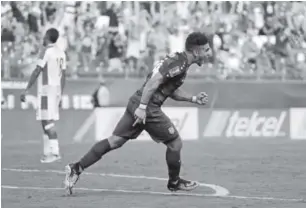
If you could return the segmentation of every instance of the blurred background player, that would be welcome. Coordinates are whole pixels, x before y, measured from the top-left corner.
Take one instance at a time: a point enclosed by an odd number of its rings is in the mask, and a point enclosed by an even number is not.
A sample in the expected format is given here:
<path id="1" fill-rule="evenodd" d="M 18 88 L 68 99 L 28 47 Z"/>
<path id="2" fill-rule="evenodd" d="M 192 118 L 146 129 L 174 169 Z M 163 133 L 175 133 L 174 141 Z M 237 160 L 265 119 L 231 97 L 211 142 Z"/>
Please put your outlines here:
<path id="1" fill-rule="evenodd" d="M 195 96 L 189 95 L 178 88 L 183 84 L 189 68 L 193 63 L 200 65 L 212 55 L 212 52 L 207 38 L 203 33 L 197 32 L 190 34 L 186 39 L 184 52 L 169 55 L 157 63 L 152 71 L 148 76 L 143 86 L 132 95 L 130 99 L 125 112 L 116 126 L 112 136 L 96 143 L 92 148 L 79 162 L 70 164 L 66 166 L 66 172 L 65 185 L 70 194 L 82 171 L 100 160 L 103 155 L 112 150 L 119 148 L 129 140 L 137 138 L 143 130 L 146 130 L 154 141 L 163 143 L 167 146 L 166 159 L 168 167 L 169 179 L 167 187 L 170 191 L 182 190 L 187 191 L 195 189 L 199 184 L 194 181 L 185 180 L 180 177 L 182 140 L 177 130 L 168 116 L 162 112 L 161 107 L 168 96 L 177 101 L 185 101 L 204 105 L 208 102 L 206 93 L 202 92 Z"/>
<path id="2" fill-rule="evenodd" d="M 21 96 L 22 103 L 26 100 L 26 96 L 29 92 L 29 90 L 36 81 L 37 77 L 38 79 L 37 87 L 38 101 L 36 118 L 41 121 L 44 134 L 43 133 L 44 154 L 41 160 L 42 163 L 50 163 L 60 159 L 59 144 L 54 122 L 59 119 L 59 108 L 61 96 L 65 83 L 66 57 L 65 53 L 55 44 L 59 37 L 59 31 L 53 28 L 51 28 L 46 31 L 43 41 L 43 45 L 44 47 L 40 54 L 36 69 L 32 73 L 27 86 L 24 92 Z"/>

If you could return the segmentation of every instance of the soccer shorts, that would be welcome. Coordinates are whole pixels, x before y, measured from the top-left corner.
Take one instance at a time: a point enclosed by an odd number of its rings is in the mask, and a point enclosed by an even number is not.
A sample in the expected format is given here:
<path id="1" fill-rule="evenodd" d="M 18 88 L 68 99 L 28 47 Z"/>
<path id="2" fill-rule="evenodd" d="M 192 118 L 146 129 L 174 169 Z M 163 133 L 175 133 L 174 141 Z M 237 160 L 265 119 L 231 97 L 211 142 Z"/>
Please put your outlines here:
<path id="1" fill-rule="evenodd" d="M 45 87 L 45 89 L 38 92 L 38 98 L 36 117 L 37 120 L 59 120 L 59 105 L 61 97 L 60 88 L 61 87 L 56 87 L 50 86 L 52 87 L 47 86 L 49 87 Z"/>
<path id="2" fill-rule="evenodd" d="M 172 141 L 178 138 L 179 134 L 177 130 L 168 116 L 163 113 L 160 107 L 148 107 L 147 110 L 146 124 L 138 124 L 133 128 L 133 124 L 135 121 L 134 113 L 140 102 L 130 100 L 126 109 L 123 115 L 119 121 L 113 132 L 113 135 L 121 137 L 128 139 L 136 139 L 140 135 L 143 130 L 147 131 L 153 140 L 158 143 L 160 142 L 165 143 Z"/>

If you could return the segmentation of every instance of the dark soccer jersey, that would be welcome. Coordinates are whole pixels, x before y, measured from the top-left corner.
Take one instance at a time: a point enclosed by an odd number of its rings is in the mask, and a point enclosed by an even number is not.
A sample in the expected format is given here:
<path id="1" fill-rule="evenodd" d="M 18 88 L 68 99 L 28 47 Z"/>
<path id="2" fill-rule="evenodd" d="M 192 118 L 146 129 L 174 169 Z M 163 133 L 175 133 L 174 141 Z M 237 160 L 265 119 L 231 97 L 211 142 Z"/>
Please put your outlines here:
<path id="1" fill-rule="evenodd" d="M 148 75 L 146 80 L 142 87 L 138 90 L 136 92 L 132 97 L 132 99 L 136 99 L 140 101 L 143 91 L 144 87 L 149 79 L 154 75 L 154 73 L 160 72 L 164 78 L 163 82 L 152 96 L 149 105 L 152 104 L 155 106 L 161 106 L 168 97 L 183 84 L 186 74 L 188 67 L 188 61 L 185 53 L 176 53 L 171 55 L 167 55 L 164 59 L 155 64 L 154 68 L 150 74 Z"/>

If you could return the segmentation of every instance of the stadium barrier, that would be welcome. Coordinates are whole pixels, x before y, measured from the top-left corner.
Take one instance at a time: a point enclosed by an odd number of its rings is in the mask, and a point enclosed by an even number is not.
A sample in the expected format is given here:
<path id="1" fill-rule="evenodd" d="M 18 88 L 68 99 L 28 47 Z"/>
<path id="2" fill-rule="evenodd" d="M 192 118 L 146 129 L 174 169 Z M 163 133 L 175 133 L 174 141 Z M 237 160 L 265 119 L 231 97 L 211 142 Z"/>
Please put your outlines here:
<path id="1" fill-rule="evenodd" d="M 204 108 L 182 102 L 176 102 L 170 101 L 166 103 L 165 111 L 172 119 L 184 139 L 192 140 L 210 138 L 290 138 L 296 140 L 306 139 L 306 103 L 305 84 L 283 83 L 266 84 L 226 83 L 187 83 L 183 87 L 192 92 L 207 91 L 210 97 L 210 104 Z M 93 106 L 91 102 L 91 95 L 98 85 L 98 81 L 88 81 L 68 81 L 62 101 L 61 119 L 59 123 L 59 134 L 66 138 L 72 138 L 76 141 L 82 140 L 84 136 L 90 133 L 90 138 L 98 139 L 105 137 L 110 134 L 116 122 L 122 114 L 127 101 L 128 97 L 139 85 L 143 81 L 123 81 L 124 85 L 119 80 L 108 84 L 111 94 L 111 107 L 98 109 L 93 113 Z M 35 117 L 36 100 L 35 91 L 27 97 L 27 103 L 21 103 L 19 99 L 21 90 L 25 88 L 26 82 L 10 81 L 2 81 L 2 88 L 6 103 L 2 107 L 2 131 L 8 135 L 22 137 L 22 134 L 41 126 L 34 121 Z M 141 134 L 140 140 L 148 140 L 148 134 Z M 125 93 L 122 93 L 122 86 L 124 86 Z M 296 107 L 289 110 L 288 106 Z M 41 137 L 39 130 L 37 136 Z"/>
<path id="2" fill-rule="evenodd" d="M 290 136 L 289 123 L 289 114 L 288 110 L 262 109 L 261 110 L 255 109 L 231 110 L 224 110 L 200 111 L 199 121 L 201 128 L 200 133 L 201 137 L 206 138 L 216 137 L 227 138 L 287 138 Z"/>
<path id="3" fill-rule="evenodd" d="M 294 108 L 290 109 L 290 138 L 294 140 L 306 140 L 306 108 Z"/>
<path id="4" fill-rule="evenodd" d="M 276 82 L 272 83 L 268 82 L 206 82 L 195 80 L 188 80 L 188 78 L 182 88 L 188 92 L 197 93 L 203 91 L 207 92 L 209 98 L 209 102 L 206 108 L 242 109 L 280 109 L 292 107 L 301 108 L 306 108 L 306 95 L 305 91 L 306 87 L 306 82 Z M 92 109 L 93 107 L 90 102 L 90 96 L 97 87 L 99 83 L 98 80 L 68 80 L 64 91 L 63 106 L 64 109 Z M 120 107 L 125 106 L 130 95 L 131 95 L 143 84 L 143 80 L 112 80 L 105 82 L 110 92 L 110 105 Z M 4 95 L 12 108 L 22 108 L 21 103 L 19 101 L 20 90 L 25 88 L 27 82 L 9 81 L 2 81 L 2 87 Z M 170 99 L 165 103 L 166 106 L 185 107 L 194 107 L 193 105 L 182 102 L 177 102 Z M 33 88 L 32 94 L 35 94 L 35 88 Z M 35 96 L 28 99 L 30 100 L 34 100 Z M 124 86 L 124 94 L 123 90 L 122 86 Z"/>
<path id="5" fill-rule="evenodd" d="M 239 138 L 248 139 L 273 138 L 299 140 L 306 140 L 306 108 L 290 109 L 248 109 L 232 110 L 228 109 L 216 110 L 210 110 L 193 107 L 166 107 L 162 109 L 170 118 L 180 133 L 184 140 L 194 140 L 210 138 L 223 139 Z M 60 114 L 61 120 L 56 122 L 60 137 L 72 141 L 72 139 L 76 142 L 97 140 L 110 136 L 117 122 L 121 117 L 125 109 L 124 107 L 111 107 L 109 108 L 100 108 L 93 111 L 83 110 L 62 110 Z M 41 138 L 41 126 L 39 122 L 35 122 L 35 112 L 31 109 L 16 109 L 14 110 L 2 110 L 2 120 L 1 125 L 2 129 L 2 133 L 7 138 L 23 138 L 25 134 L 30 134 L 30 138 Z M 138 137 L 138 141 L 143 141 L 150 140 L 149 135 L 145 132 Z"/>
<path id="6" fill-rule="evenodd" d="M 42 130 L 41 123 L 35 120 L 35 111 L 31 110 L 19 110 L 3 110 L 1 113 L 1 132 L 3 136 L 2 142 L 16 144 L 16 140 L 20 141 L 21 143 L 31 141 L 42 142 Z M 78 129 L 82 126 L 84 122 L 90 115 L 92 111 L 78 110 L 66 110 L 60 112 L 60 120 L 56 122 L 56 128 L 58 132 L 59 138 L 61 144 L 70 144 L 72 143 Z M 82 142 L 93 142 L 95 137 L 95 130 L 92 124 L 82 136 Z"/>

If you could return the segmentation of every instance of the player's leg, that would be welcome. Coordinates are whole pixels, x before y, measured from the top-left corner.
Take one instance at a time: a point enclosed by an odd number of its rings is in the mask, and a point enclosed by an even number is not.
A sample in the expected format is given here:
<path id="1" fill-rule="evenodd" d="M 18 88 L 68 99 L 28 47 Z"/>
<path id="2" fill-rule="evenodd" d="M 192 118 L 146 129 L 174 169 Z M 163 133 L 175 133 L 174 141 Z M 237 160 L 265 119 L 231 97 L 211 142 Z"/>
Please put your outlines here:
<path id="1" fill-rule="evenodd" d="M 78 162 L 70 164 L 66 166 L 66 172 L 65 185 L 67 190 L 71 195 L 73 186 L 74 186 L 83 170 L 87 169 L 89 167 L 94 164 L 102 158 L 102 156 L 111 151 L 119 148 L 125 144 L 129 139 L 133 139 L 137 137 L 143 130 L 144 126 L 140 126 L 134 127 L 132 125 L 134 121 L 133 115 L 126 110 L 124 114 L 118 123 L 113 133 L 113 135 L 96 143 Z"/>
<path id="2" fill-rule="evenodd" d="M 168 168 L 169 179 L 168 181 L 167 188 L 171 191 L 175 191 L 180 190 L 189 191 L 194 189 L 200 185 L 195 181 L 188 180 L 182 179 L 180 176 L 181 162 L 181 157 L 182 141 L 179 135 L 177 138 L 173 140 L 168 142 L 164 142 L 164 143 L 167 147 L 166 154 L 166 160 Z"/>
<path id="3" fill-rule="evenodd" d="M 168 189 L 172 191 L 183 190 L 187 191 L 195 189 L 198 185 L 198 183 L 180 178 L 181 161 L 181 157 L 182 141 L 180 136 L 177 130 L 169 118 L 161 111 L 155 111 L 154 122 L 150 122 L 150 119 L 147 119 L 147 123 L 145 128 L 151 136 L 154 141 L 159 142 L 163 142 L 167 146 L 166 155 L 166 159 L 168 170 L 169 180 L 167 185 Z"/>
<path id="4" fill-rule="evenodd" d="M 56 129 L 55 128 L 55 122 L 52 120 L 43 120 L 41 121 L 42 125 L 44 134 L 43 136 L 44 148 L 44 156 L 41 160 L 42 163 L 48 163 L 56 161 L 60 159 L 59 146 L 58 138 Z"/>
<path id="5" fill-rule="evenodd" d="M 119 136 L 113 135 L 108 138 L 102 140 L 94 144 L 94 145 L 75 165 L 79 173 L 86 169 L 97 162 L 98 161 L 102 158 L 102 156 L 111 151 L 119 148 L 125 144 L 128 140 L 128 139 Z"/>
<path id="6" fill-rule="evenodd" d="M 44 156 L 41 160 L 42 163 L 48 163 L 56 161 L 60 159 L 59 149 L 59 145 L 57 133 L 55 127 L 55 120 L 59 119 L 58 94 L 51 92 L 53 93 L 49 93 L 45 96 L 46 95 L 39 95 L 38 98 L 37 120 L 40 120 L 42 125 L 43 131 L 44 152 Z"/>

